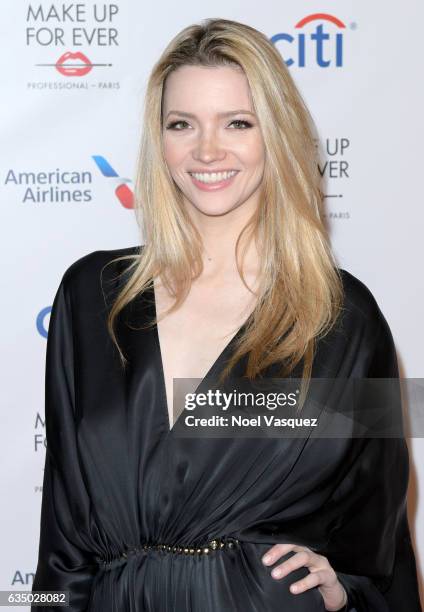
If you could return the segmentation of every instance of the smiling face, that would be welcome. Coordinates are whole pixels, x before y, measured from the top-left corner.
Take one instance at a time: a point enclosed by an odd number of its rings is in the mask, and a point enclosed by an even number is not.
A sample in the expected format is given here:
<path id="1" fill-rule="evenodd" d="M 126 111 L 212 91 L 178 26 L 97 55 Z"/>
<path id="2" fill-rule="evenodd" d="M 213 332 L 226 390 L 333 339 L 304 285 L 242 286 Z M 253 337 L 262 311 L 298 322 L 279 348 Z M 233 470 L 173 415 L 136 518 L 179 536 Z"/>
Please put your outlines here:
<path id="1" fill-rule="evenodd" d="M 167 77 L 163 101 L 163 141 L 165 160 L 171 175 L 183 194 L 185 203 L 194 212 L 215 216 L 225 214 L 241 206 L 252 212 L 258 206 L 265 161 L 265 151 L 260 127 L 251 102 L 248 81 L 243 71 L 237 67 L 181 66 Z"/>

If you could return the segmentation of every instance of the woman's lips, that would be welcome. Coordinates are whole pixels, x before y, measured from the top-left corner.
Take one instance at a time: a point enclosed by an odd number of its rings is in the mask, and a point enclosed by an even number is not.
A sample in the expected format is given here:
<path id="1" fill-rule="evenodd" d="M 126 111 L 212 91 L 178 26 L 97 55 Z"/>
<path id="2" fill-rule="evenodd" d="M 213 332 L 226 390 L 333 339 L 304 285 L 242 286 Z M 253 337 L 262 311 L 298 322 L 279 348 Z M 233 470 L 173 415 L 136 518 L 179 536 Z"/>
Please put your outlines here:
<path id="1" fill-rule="evenodd" d="M 207 183 L 197 180 L 194 176 L 190 174 L 191 179 L 196 187 L 203 191 L 213 191 L 222 189 L 230 185 L 234 180 L 238 174 L 238 170 L 234 175 L 228 178 L 218 182 Z"/>
<path id="2" fill-rule="evenodd" d="M 90 61 L 83 53 L 79 52 L 75 53 L 67 52 L 60 56 L 56 63 L 56 68 L 58 72 L 65 76 L 84 76 L 92 70 L 92 66 Z M 69 65 L 67 66 L 65 62 L 70 60 L 77 60 L 77 64 L 79 63 L 82 65 Z"/>

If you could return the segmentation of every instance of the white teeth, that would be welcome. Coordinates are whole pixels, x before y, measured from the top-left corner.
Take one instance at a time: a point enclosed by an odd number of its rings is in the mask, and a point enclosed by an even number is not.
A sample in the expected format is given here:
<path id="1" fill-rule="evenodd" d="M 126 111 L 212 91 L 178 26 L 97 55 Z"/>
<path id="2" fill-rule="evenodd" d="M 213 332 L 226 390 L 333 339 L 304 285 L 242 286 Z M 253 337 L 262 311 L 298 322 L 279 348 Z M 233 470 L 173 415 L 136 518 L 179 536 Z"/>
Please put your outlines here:
<path id="1" fill-rule="evenodd" d="M 213 183 L 222 181 L 234 176 L 237 172 L 236 170 L 228 172 L 212 173 L 190 173 L 193 177 L 202 182 L 207 183 Z"/>

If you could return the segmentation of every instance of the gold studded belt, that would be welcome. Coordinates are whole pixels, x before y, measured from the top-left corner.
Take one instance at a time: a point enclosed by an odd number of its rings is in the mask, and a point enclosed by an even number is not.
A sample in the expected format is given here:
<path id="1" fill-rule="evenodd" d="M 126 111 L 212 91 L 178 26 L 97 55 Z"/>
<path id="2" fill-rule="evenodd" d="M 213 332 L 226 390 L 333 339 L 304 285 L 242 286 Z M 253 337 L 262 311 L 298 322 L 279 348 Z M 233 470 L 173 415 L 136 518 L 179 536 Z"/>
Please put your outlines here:
<path id="1" fill-rule="evenodd" d="M 96 558 L 97 562 L 103 566 L 120 565 L 127 560 L 130 555 L 134 555 L 144 551 L 152 550 L 156 550 L 178 554 L 189 555 L 207 555 L 213 552 L 228 549 L 232 549 L 239 543 L 238 539 L 230 537 L 218 537 L 209 541 L 205 544 L 201 546 L 185 545 L 173 545 L 162 543 L 143 543 L 139 546 L 129 548 L 115 556 L 111 555 Z"/>

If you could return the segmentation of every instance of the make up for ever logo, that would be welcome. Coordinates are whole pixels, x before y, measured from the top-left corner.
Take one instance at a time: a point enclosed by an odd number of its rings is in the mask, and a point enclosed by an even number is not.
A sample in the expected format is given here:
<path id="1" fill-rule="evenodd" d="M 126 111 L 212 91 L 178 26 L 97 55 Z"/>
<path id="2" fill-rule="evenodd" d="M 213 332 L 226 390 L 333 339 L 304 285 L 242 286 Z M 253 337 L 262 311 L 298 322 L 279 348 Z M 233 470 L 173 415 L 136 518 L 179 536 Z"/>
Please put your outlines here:
<path id="1" fill-rule="evenodd" d="M 55 86 L 37 83 L 28 83 L 28 87 L 36 89 L 51 88 L 59 89 L 99 87 L 105 89 L 119 89 L 119 83 L 86 81 L 82 82 L 81 77 L 94 76 L 104 80 L 113 66 L 113 60 L 120 51 L 120 29 L 119 25 L 120 9 L 118 3 L 67 3 L 35 4 L 29 3 L 26 8 L 25 39 L 26 46 L 31 49 L 31 58 L 37 79 L 51 79 L 55 77 L 76 78 L 80 81 L 67 86 L 59 81 Z"/>

